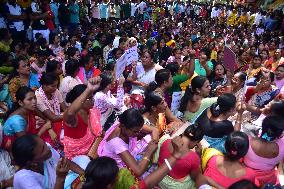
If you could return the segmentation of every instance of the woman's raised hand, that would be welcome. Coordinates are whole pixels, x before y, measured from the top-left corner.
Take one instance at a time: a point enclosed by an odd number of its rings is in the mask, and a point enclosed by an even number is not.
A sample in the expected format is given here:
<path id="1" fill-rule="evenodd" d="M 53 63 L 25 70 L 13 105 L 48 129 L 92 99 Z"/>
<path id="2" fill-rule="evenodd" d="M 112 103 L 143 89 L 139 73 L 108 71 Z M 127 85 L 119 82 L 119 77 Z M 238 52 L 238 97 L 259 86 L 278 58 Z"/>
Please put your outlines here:
<path id="1" fill-rule="evenodd" d="M 176 137 L 171 140 L 171 141 L 173 148 L 173 154 L 172 152 L 173 157 L 177 158 L 175 159 L 180 159 L 182 155 L 181 150 L 181 149 L 183 145 L 183 141 L 181 137 L 179 136 Z"/>
<path id="2" fill-rule="evenodd" d="M 88 80 L 87 88 L 92 91 L 96 91 L 99 87 L 100 85 L 101 79 L 98 75 L 98 77 L 95 77 Z"/>

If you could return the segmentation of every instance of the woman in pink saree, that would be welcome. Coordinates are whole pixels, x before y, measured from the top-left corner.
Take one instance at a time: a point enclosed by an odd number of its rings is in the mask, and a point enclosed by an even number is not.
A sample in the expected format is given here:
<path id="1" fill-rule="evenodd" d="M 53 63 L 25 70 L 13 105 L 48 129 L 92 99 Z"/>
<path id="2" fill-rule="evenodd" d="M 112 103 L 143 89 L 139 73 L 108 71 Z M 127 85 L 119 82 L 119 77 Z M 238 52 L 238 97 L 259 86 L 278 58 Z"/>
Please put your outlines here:
<path id="1" fill-rule="evenodd" d="M 119 116 L 119 120 L 115 122 L 112 126 L 106 133 L 98 148 L 98 156 L 105 156 L 113 158 L 117 163 L 120 168 L 127 168 L 131 170 L 133 174 L 139 177 L 147 170 L 149 164 L 153 154 L 157 148 L 157 144 L 151 140 L 150 134 L 145 136 L 145 137 L 138 141 L 137 136 L 142 129 L 144 123 L 144 119 L 139 111 L 134 109 L 128 109 Z M 140 161 L 136 160 L 139 159 Z"/>

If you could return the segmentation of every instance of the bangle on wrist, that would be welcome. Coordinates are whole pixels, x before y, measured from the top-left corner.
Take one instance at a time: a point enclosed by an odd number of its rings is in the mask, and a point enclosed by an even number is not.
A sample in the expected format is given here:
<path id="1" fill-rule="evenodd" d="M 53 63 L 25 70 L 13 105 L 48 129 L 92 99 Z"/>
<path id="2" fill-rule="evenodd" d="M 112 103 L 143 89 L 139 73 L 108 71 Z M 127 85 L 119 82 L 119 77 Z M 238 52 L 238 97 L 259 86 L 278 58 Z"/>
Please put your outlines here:
<path id="1" fill-rule="evenodd" d="M 142 161 L 143 160 L 147 160 L 150 164 L 150 160 L 147 156 L 143 157 Z"/>
<path id="2" fill-rule="evenodd" d="M 166 159 L 164 159 L 165 163 L 170 171 L 172 170 L 172 168 L 168 160 Z"/>

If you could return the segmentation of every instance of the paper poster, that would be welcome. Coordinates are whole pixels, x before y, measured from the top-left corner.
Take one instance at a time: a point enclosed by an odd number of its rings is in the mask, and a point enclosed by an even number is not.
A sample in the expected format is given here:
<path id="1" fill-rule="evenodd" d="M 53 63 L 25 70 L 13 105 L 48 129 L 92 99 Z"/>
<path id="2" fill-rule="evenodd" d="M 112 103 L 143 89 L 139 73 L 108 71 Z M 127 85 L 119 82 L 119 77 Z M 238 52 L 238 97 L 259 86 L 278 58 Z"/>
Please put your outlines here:
<path id="1" fill-rule="evenodd" d="M 176 112 L 178 109 L 180 105 L 180 103 L 182 96 L 182 91 L 178 92 L 173 92 L 172 97 L 171 110 L 172 112 Z"/>
<path id="2" fill-rule="evenodd" d="M 224 53 L 224 65 L 226 68 L 228 70 L 232 72 L 234 72 L 235 68 L 237 67 L 236 56 L 234 52 L 227 46 L 225 46 Z"/>
<path id="3" fill-rule="evenodd" d="M 129 65 L 134 61 L 138 61 L 138 57 L 137 46 L 135 46 L 127 50 L 126 51 L 123 55 L 124 57 L 125 55 L 125 59 L 127 63 L 127 67 Z"/>
<path id="4" fill-rule="evenodd" d="M 122 55 L 116 62 L 116 78 L 120 78 L 124 71 L 127 64 L 127 62 L 125 60 L 125 56 Z"/>
<path id="5" fill-rule="evenodd" d="M 126 66 L 130 65 L 133 61 L 138 61 L 138 58 L 137 45 L 125 51 L 123 55 L 116 61 L 116 78 L 119 78 L 123 73 L 126 67 Z"/>

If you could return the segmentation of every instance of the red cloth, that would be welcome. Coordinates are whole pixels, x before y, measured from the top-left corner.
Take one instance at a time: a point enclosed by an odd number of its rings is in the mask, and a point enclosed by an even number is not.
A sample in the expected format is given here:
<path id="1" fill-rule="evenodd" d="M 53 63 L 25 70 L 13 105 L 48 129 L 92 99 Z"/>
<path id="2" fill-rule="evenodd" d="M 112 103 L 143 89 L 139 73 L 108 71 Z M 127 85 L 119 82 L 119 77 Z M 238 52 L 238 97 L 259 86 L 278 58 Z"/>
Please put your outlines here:
<path id="1" fill-rule="evenodd" d="M 260 187 L 260 186 L 264 186 L 263 185 L 268 183 L 277 185 L 278 183 L 279 185 L 279 174 L 277 170 L 262 171 L 260 170 L 253 170 L 255 175 L 255 184 Z"/>
<path id="2" fill-rule="evenodd" d="M 244 179 L 248 180 L 254 183 L 255 181 L 255 175 L 253 170 L 249 168 L 246 168 L 246 174 L 241 177 L 237 178 L 231 178 L 224 175 L 218 170 L 217 163 L 216 161 L 218 156 L 213 156 L 208 162 L 206 168 L 205 173 L 204 171 L 204 176 L 208 176 L 209 177 L 222 187 L 227 188 L 236 182 L 237 182 Z"/>
<path id="3" fill-rule="evenodd" d="M 196 171 L 200 169 L 200 159 L 198 155 L 194 152 L 191 151 L 185 156 L 178 160 L 174 166 L 173 167 L 172 171 L 169 172 L 168 175 L 173 178 L 176 179 L 180 179 L 185 177 L 189 175 L 191 171 Z M 164 159 L 166 159 L 170 157 L 172 153 L 169 151 L 170 143 L 171 145 L 171 140 L 166 140 L 162 145 L 160 151 L 158 162 L 159 167 L 160 166 L 164 163 Z"/>
<path id="4" fill-rule="evenodd" d="M 48 30 L 49 28 L 52 32 L 55 28 L 53 21 L 54 16 L 50 6 L 48 3 L 45 7 L 44 6 L 46 12 L 48 12 L 48 16 L 45 21 L 46 25 L 48 28 Z"/>
<path id="5" fill-rule="evenodd" d="M 81 116 L 78 115 L 77 118 L 77 125 L 76 127 L 72 127 L 68 126 L 64 123 L 63 122 L 64 134 L 65 136 L 75 139 L 79 139 L 84 137 L 86 134 L 88 126 L 83 120 L 81 117 Z"/>
<path id="6" fill-rule="evenodd" d="M 255 93 L 255 88 L 253 87 L 248 87 L 246 92 L 245 95 L 245 102 L 248 103 L 249 101 Z"/>

